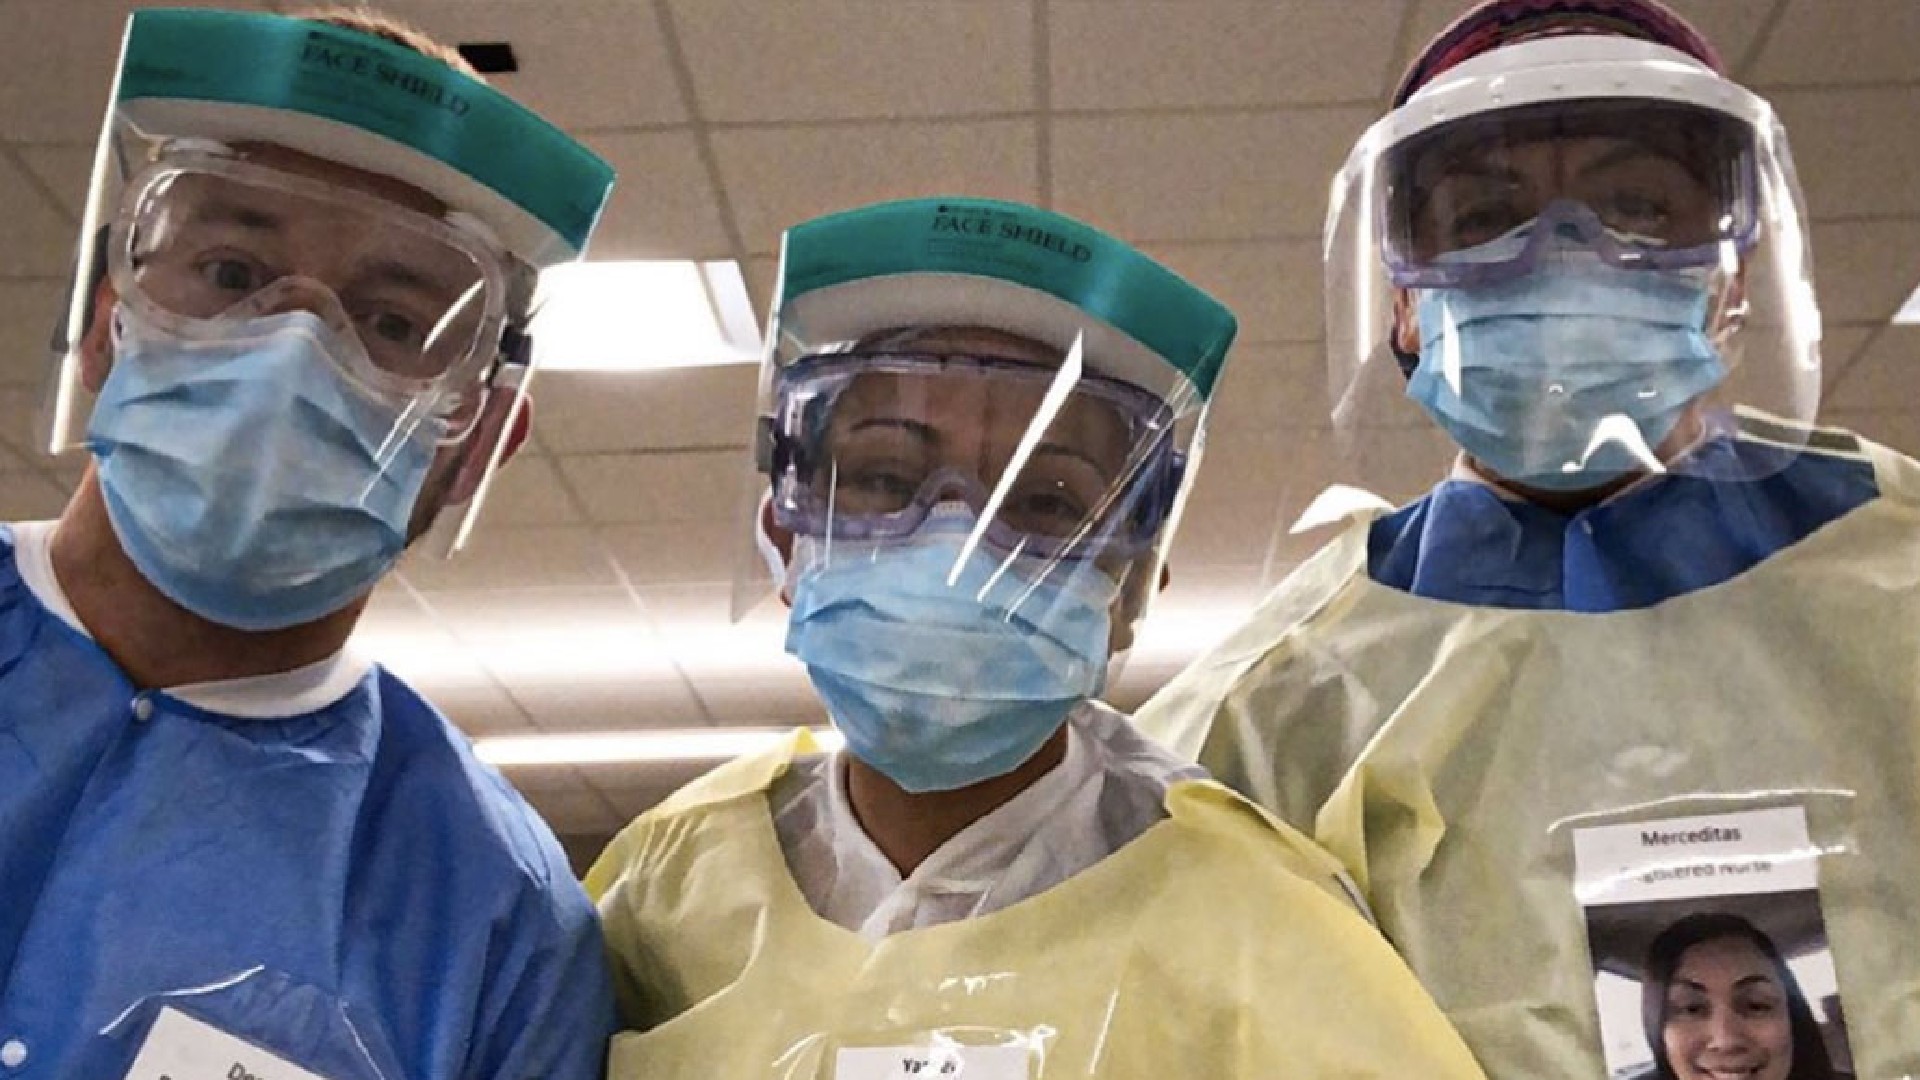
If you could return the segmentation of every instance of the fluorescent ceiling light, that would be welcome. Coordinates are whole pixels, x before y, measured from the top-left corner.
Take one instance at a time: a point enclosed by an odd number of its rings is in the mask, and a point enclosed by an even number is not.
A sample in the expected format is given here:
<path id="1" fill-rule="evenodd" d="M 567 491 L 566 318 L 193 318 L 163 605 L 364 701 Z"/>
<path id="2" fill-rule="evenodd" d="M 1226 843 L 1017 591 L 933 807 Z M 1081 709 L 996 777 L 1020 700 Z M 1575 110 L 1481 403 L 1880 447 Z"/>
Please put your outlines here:
<path id="1" fill-rule="evenodd" d="M 537 363 L 545 370 L 624 372 L 759 362 L 762 340 L 739 266 L 735 261 L 663 261 L 589 262 L 562 265 L 542 272 L 536 294 L 536 313 L 531 326 Z"/>
<path id="2" fill-rule="evenodd" d="M 1893 317 L 1892 321 L 1893 325 L 1920 325 L 1920 288 L 1916 288 Z"/>
<path id="3" fill-rule="evenodd" d="M 711 728 L 482 738 L 474 742 L 475 750 L 480 759 L 496 766 L 580 765 L 693 761 L 727 759 L 762 751 L 789 737 L 789 730 Z M 813 737 L 823 751 L 838 751 L 845 743 L 837 730 L 813 730 Z"/>

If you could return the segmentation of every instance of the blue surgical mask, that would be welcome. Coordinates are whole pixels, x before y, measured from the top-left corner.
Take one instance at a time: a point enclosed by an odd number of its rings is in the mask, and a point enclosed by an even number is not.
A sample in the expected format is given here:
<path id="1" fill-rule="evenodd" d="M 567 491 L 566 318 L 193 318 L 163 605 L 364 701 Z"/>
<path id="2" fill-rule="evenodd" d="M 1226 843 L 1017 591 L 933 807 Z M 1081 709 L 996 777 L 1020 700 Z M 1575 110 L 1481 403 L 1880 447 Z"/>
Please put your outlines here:
<path id="1" fill-rule="evenodd" d="M 1710 295 L 1703 272 L 1695 270 L 1633 270 L 1614 267 L 1589 254 L 1568 251 L 1549 258 L 1524 275 L 1495 285 L 1423 290 L 1419 293 L 1420 362 L 1406 389 L 1468 454 L 1503 478 L 1549 490 L 1581 490 L 1598 487 L 1632 471 L 1657 468 L 1655 453 L 1691 402 L 1723 380 L 1726 370 L 1705 331 Z"/>
<path id="2" fill-rule="evenodd" d="M 1016 563 L 1001 574 L 1004 556 L 982 550 L 961 561 L 971 515 L 935 514 L 911 540 L 861 545 L 803 538 L 797 545 L 787 650 L 804 663 L 852 754 L 911 793 L 957 789 L 1008 773 L 1032 757 L 1080 703 L 1099 693 L 1105 680 L 1114 582 L 1092 562 L 1053 563 L 1048 573 Z"/>
<path id="3" fill-rule="evenodd" d="M 221 339 L 186 339 L 153 324 L 125 304 L 116 314 L 115 361 L 90 420 L 88 440 L 113 528 L 130 560 L 160 592 L 209 621 L 248 631 L 279 630 L 332 614 L 372 588 L 402 553 L 409 518 L 435 452 L 427 433 L 400 437 L 395 410 L 374 403 L 346 383 L 330 356 L 338 341 L 322 319 L 303 311 L 249 320 Z"/>

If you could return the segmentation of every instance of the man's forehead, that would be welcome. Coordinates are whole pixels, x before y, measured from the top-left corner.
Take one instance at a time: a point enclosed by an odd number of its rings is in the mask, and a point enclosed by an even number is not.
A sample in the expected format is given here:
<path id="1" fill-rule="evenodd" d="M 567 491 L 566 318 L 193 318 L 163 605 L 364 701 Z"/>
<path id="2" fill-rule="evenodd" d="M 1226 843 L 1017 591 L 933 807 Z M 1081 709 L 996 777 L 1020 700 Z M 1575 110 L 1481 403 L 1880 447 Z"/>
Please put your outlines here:
<path id="1" fill-rule="evenodd" d="M 369 195 L 408 210 L 435 218 L 443 218 L 448 210 L 446 204 L 426 191 L 400 180 L 274 144 L 262 143 L 242 143 L 235 148 L 245 160 L 291 175 L 319 182 L 333 188 Z"/>

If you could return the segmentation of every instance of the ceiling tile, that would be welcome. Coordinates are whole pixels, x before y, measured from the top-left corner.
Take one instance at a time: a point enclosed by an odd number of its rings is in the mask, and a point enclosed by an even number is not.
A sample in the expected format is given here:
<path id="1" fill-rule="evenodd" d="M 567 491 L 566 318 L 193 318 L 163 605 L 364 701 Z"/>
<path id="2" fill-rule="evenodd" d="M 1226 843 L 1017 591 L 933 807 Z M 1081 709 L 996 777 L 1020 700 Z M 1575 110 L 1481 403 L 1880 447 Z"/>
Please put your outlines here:
<path id="1" fill-rule="evenodd" d="M 358 653 L 382 664 L 429 698 L 436 690 L 449 688 L 460 689 L 491 685 L 491 680 L 466 646 L 456 638 L 442 622 L 417 606 L 411 611 L 401 610 L 386 602 L 375 604 L 357 624 L 350 644 Z M 391 590 L 397 583 L 389 582 L 381 591 Z"/>
<path id="2" fill-rule="evenodd" d="M 38 473 L 16 473 L 0 474 L 0 521 L 27 521 L 48 520 L 58 517 L 66 505 L 68 495 L 62 488 Z"/>
<path id="3" fill-rule="evenodd" d="M 477 685 L 415 687 L 422 695 L 444 714 L 470 738 L 534 735 L 540 733 L 520 705 L 504 690 L 491 684 Z"/>
<path id="4" fill-rule="evenodd" d="M 1049 4 L 1053 108 L 1072 110 L 1298 104 L 1379 99 L 1387 80 L 1403 4 L 1397 0 L 1351 0 L 1333 5 L 1322 0 L 1193 3 L 1176 0 L 1068 0 Z"/>
<path id="5" fill-rule="evenodd" d="M 1176 562 L 1172 566 L 1170 586 L 1155 600 L 1128 656 L 1116 694 L 1148 694 L 1243 622 L 1265 590 L 1261 565 L 1200 566 Z"/>
<path id="6" fill-rule="evenodd" d="M 1832 90 L 1781 90 L 1769 95 L 1781 114 L 1793 146 L 1793 155 L 1813 218 L 1889 215 L 1920 216 L 1920 185 L 1911 180 L 1920 170 L 1920 127 L 1912 119 L 1920 110 L 1920 88 Z"/>
<path id="7" fill-rule="evenodd" d="M 1690 21 L 1709 39 L 1730 63 L 1736 63 L 1753 45 L 1762 27 L 1771 0 L 1665 0 L 1668 4 Z M 1404 68 L 1411 58 L 1445 27 L 1479 0 L 1418 0 L 1413 8 L 1406 38 L 1409 54 L 1397 68 Z M 1823 5 L 1830 0 L 1815 0 Z"/>
<path id="8" fill-rule="evenodd" d="M 683 726 L 705 722 L 703 713 L 668 656 L 660 634 L 624 590 L 571 590 L 515 590 L 434 595 L 430 604 L 465 649 L 517 701 L 534 723 L 549 730 L 584 730 L 645 726 Z M 646 718 L 656 715 L 667 717 L 656 722 Z"/>
<path id="9" fill-rule="evenodd" d="M 1857 360 L 1863 348 L 1884 327 L 1876 324 L 1860 325 L 1827 325 L 1823 327 L 1824 338 L 1821 344 L 1823 384 L 1829 395 L 1832 389 Z"/>
<path id="10" fill-rule="evenodd" d="M 361 625 L 391 619 L 395 625 L 428 619 L 428 614 L 416 594 L 409 589 L 398 578 L 387 578 L 375 589 L 362 613 Z"/>
<path id="11" fill-rule="evenodd" d="M 1323 320 L 1321 252 L 1318 240 L 1233 243 L 1163 243 L 1142 245 L 1143 250 L 1212 295 L 1234 312 L 1240 323 L 1238 342 L 1249 344 L 1316 341 L 1322 337 Z"/>
<path id="12" fill-rule="evenodd" d="M 595 629 L 630 635 L 650 632 L 640 608 L 624 588 L 616 587 L 531 587 L 449 591 L 423 596 L 423 603 L 435 619 L 461 639 L 472 643 L 510 642 L 545 646 L 548 641 L 564 641 L 569 634 Z M 595 657 L 561 658 L 561 664 L 604 664 L 617 674 L 624 668 L 615 650 L 601 650 Z M 537 668 L 540 656 L 531 656 L 527 662 Z"/>
<path id="13" fill-rule="evenodd" d="M 54 457 L 44 459 L 46 470 L 56 482 L 62 483 L 69 490 L 75 489 L 93 463 L 91 456 L 82 449 L 72 449 Z"/>
<path id="14" fill-rule="evenodd" d="M 1318 237 L 1324 217 L 1328 183 L 1371 116 L 1372 109 L 1339 107 L 1212 115 L 1062 118 L 1053 125 L 1053 181 L 1058 208 L 1102 228 L 1137 241 L 1234 240 Z"/>
<path id="15" fill-rule="evenodd" d="M 1757 86 L 1914 81 L 1915 44 L 1920 42 L 1920 7 L 1911 0 L 1790 0 L 1764 48 L 1745 76 Z"/>
<path id="16" fill-rule="evenodd" d="M 588 783 L 623 815 L 631 819 L 644 813 L 687 784 L 697 779 L 717 765 L 712 761 L 655 762 L 596 765 L 582 770 Z"/>
<path id="17" fill-rule="evenodd" d="M 549 791 L 528 797 L 528 802 L 553 832 L 566 834 L 617 830 L 625 824 L 620 814 L 614 810 L 598 792 L 584 788 Z"/>
<path id="18" fill-rule="evenodd" d="M 6 213 L 0 216 L 0 276 L 30 276 L 61 278 L 72 272 L 77 231 L 49 201 L 36 190 L 25 174 L 8 157 L 0 156 L 0 206 L 6 207 Z M 53 322 L 51 314 L 41 319 L 42 332 L 50 332 Z M 44 353 L 45 337 L 40 341 Z M 9 115 L 1 108 L 0 115 Z"/>
<path id="19" fill-rule="evenodd" d="M 723 178 L 749 254 L 777 254 L 783 229 L 811 217 L 868 203 L 910 197 L 973 195 L 1031 203 L 1037 200 L 1037 135 L 1032 120 L 980 121 L 976 122 L 871 124 L 717 131 L 711 136 Z"/>
<path id="20" fill-rule="evenodd" d="M 749 565 L 748 560 L 756 558 L 745 518 L 726 517 L 705 521 L 659 525 L 606 527 L 601 531 L 605 543 L 622 570 L 636 586 L 705 583 L 730 585 L 739 569 Z"/>
<path id="21" fill-rule="evenodd" d="M 1859 411 L 1836 410 L 1822 417 L 1823 423 L 1852 431 L 1912 456 L 1920 456 L 1920 410 Z"/>
<path id="22" fill-rule="evenodd" d="M 506 41 L 512 44 L 522 70 L 513 74 L 489 76 L 489 83 L 555 124 L 571 131 L 683 122 L 688 119 L 651 5 L 632 2 L 527 3 L 516 0 L 386 0 L 379 7 L 409 20 L 444 42 Z"/>
<path id="23" fill-rule="evenodd" d="M 762 327 L 766 325 L 772 306 L 772 295 L 777 283 L 779 268 L 779 259 L 775 256 L 755 256 L 748 259 L 743 268 L 743 273 L 756 314 L 760 317 Z"/>
<path id="24" fill-rule="evenodd" d="M 1836 322 L 1885 322 L 1920 283 L 1920 220 L 1817 223 L 1811 229 L 1817 289 L 1824 318 Z"/>
<path id="25" fill-rule="evenodd" d="M 597 260 L 660 258 L 699 259 L 730 258 L 733 254 L 710 177 L 700 156 L 696 137 L 688 130 L 590 135 L 584 140 L 617 169 L 618 177 L 610 204 L 591 242 L 591 256 Z"/>
<path id="26" fill-rule="evenodd" d="M 509 681 L 507 686 L 537 724 L 548 731 L 588 732 L 595 731 L 698 727 L 710 722 L 684 681 L 675 673 L 655 678 L 630 677 L 625 679 L 562 683 L 531 678 Z"/>
<path id="27" fill-rule="evenodd" d="M 1329 439 L 1323 450 L 1330 465 L 1314 479 L 1351 485 L 1376 494 L 1394 506 L 1403 506 L 1445 478 L 1458 454 L 1458 448 L 1410 402 L 1407 410 L 1415 420 L 1408 427 L 1367 432 L 1364 442 L 1348 457 Z M 1304 486 L 1297 508 L 1302 512 L 1325 486 L 1312 484 Z"/>
<path id="28" fill-rule="evenodd" d="M 573 792 L 589 790 L 594 787 L 583 767 L 562 765 L 540 765 L 536 766 L 511 766 L 503 769 L 503 774 L 517 791 L 525 797 L 531 798 L 559 792 Z"/>
<path id="29" fill-rule="evenodd" d="M 702 116 L 709 121 L 773 121 L 973 115 L 1033 108 L 1032 13 L 1030 0 L 976 0 L 957 4 L 942 0 L 786 0 L 778 5 L 749 0 L 674 0 L 671 9 L 692 74 Z"/>
<path id="30" fill-rule="evenodd" d="M 1824 404 L 1834 411 L 1899 411 L 1920 412 L 1920 327 L 1890 326 L 1878 335 L 1838 381 Z"/>
<path id="31" fill-rule="evenodd" d="M 40 451 L 37 434 L 40 424 L 40 413 L 43 401 L 39 387 L 30 384 L 17 386 L 0 380 L 0 444 L 6 444 L 37 465 L 48 465 L 54 462 Z"/>
<path id="32" fill-rule="evenodd" d="M 1176 562 L 1192 565 L 1260 564 L 1275 531 L 1290 527 L 1300 507 L 1331 482 L 1337 463 L 1332 461 L 1324 432 L 1318 430 L 1287 432 L 1253 429 L 1223 432 L 1210 439 L 1176 539 Z"/>
<path id="33" fill-rule="evenodd" d="M 614 586 L 619 580 L 594 534 L 586 527 L 490 527 L 484 518 L 470 546 L 450 559 L 440 559 L 424 554 L 411 554 L 404 558 L 400 569 L 407 582 L 424 592 L 511 587 Z"/>
<path id="34" fill-rule="evenodd" d="M 29 460 L 25 453 L 14 449 L 4 443 L 0 443 L 0 475 L 18 473 L 37 472 L 36 463 Z M 0 484 L 7 482 L 0 479 Z"/>
<path id="35" fill-rule="evenodd" d="M 593 452 L 748 446 L 753 436 L 754 397 L 758 373 L 756 365 L 732 365 L 625 374 L 558 372 L 541 374 L 536 386 L 539 438 L 555 454 Z"/>
<path id="36" fill-rule="evenodd" d="M 802 665 L 784 652 L 788 611 L 776 601 L 760 605 L 739 623 L 731 619 L 732 589 L 726 585 L 648 586 L 639 590 L 641 601 L 676 665 L 686 674 L 717 725 L 768 726 L 778 717 L 783 724 L 804 718 L 813 723 L 825 719 Z"/>
<path id="37" fill-rule="evenodd" d="M 58 198 L 62 210 L 76 223 L 83 217 L 90 186 L 94 152 L 94 145 L 88 144 L 19 146 L 19 154 L 25 165 Z"/>
<path id="38" fill-rule="evenodd" d="M 498 474 L 488 492 L 482 520 L 485 527 L 538 526 L 572 525 L 583 520 L 562 486 L 552 458 L 523 452 L 510 461 Z"/>
<path id="39" fill-rule="evenodd" d="M 0 140 L 90 144 L 98 135 L 129 12 L 148 5 L 130 0 L 15 0 L 5 8 L 6 30 L 0 37 L 0 70 L 7 74 L 0 82 Z M 166 6 L 260 10 L 266 5 L 248 0 L 184 0 Z"/>
<path id="40" fill-rule="evenodd" d="M 1327 427 L 1330 406 L 1325 390 L 1325 360 L 1322 346 L 1318 342 L 1282 345 L 1236 345 L 1228 358 L 1220 384 L 1215 391 L 1209 418 L 1209 430 L 1217 437 L 1230 432 L 1277 433 L 1286 438 L 1306 438 L 1317 429 Z M 1222 461 L 1210 447 L 1202 468 L 1241 468 L 1241 463 Z"/>
<path id="41" fill-rule="evenodd" d="M 575 455 L 558 458 L 559 467 L 581 500 L 590 519 L 601 524 L 627 525 L 710 519 L 735 509 L 735 497 L 750 474 L 750 463 L 745 449 L 713 452 L 673 451 L 635 454 Z"/>
<path id="42" fill-rule="evenodd" d="M 50 370 L 50 340 L 63 310 L 66 288 L 62 281 L 0 281 L 0 383 L 21 385 L 38 389 L 44 382 Z"/>

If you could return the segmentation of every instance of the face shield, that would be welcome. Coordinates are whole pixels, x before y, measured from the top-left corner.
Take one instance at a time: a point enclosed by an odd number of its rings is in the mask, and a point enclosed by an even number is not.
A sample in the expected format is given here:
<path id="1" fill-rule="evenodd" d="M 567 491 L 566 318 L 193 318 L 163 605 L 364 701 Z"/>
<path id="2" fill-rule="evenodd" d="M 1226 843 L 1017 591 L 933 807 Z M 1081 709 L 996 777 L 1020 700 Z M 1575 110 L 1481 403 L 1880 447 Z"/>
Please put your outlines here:
<path id="1" fill-rule="evenodd" d="M 436 446 L 459 444 L 470 435 L 492 382 L 509 303 L 508 256 L 471 225 L 452 224 L 356 189 L 312 178 L 313 167 L 285 152 L 260 151 L 259 159 L 285 161 L 283 168 L 216 151 L 176 148 L 134 177 L 108 235 L 106 259 L 122 343 L 130 333 L 206 343 L 247 335 L 267 320 L 297 312 L 307 315 L 335 377 L 392 419 L 378 462 L 384 467 L 401 444 L 416 440 Z"/>
<path id="2" fill-rule="evenodd" d="M 1233 317 L 1211 299 L 1124 245 L 1069 219 L 1026 207 L 975 200 L 925 200 L 872 207 L 797 226 L 788 233 L 761 398 L 758 467 L 752 486 L 758 526 L 778 538 L 783 591 L 793 608 L 788 647 L 804 660 L 858 755 L 883 762 L 909 788 L 950 787 L 951 771 L 921 777 L 917 764 L 964 757 L 963 774 L 1019 763 L 1022 704 L 1073 703 L 1100 692 L 1112 653 L 1126 649 L 1157 585 L 1183 494 L 1196 464 L 1207 398 L 1234 332 Z M 861 742 L 857 703 L 836 699 L 831 680 L 855 674 L 917 699 L 918 733 Z M 939 750 L 920 741 L 963 701 L 1004 702 L 998 725 L 948 725 L 948 731 L 999 732 L 1010 743 Z M 749 603 L 764 593 L 763 561 L 753 559 L 738 593 Z M 900 661 L 877 675 L 875 655 Z"/>
<path id="3" fill-rule="evenodd" d="M 1502 47 L 1447 71 L 1367 132 L 1335 181 L 1326 235 L 1330 390 L 1349 482 L 1398 504 L 1435 481 L 1462 450 L 1479 472 L 1535 492 L 1601 490 L 1635 475 L 1668 471 L 1739 479 L 1784 465 L 1818 408 L 1820 330 L 1802 202 L 1783 133 L 1767 104 L 1673 49 L 1625 38 L 1569 35 Z M 1765 415 L 1776 446 L 1766 453 L 1735 453 L 1724 438 L 1737 411 Z"/>
<path id="4" fill-rule="evenodd" d="M 406 48 L 347 29 L 278 16 L 196 10 L 137 12 L 130 21 L 119 76 L 98 145 L 69 305 L 58 332 L 43 435 L 49 452 L 88 447 L 121 543 L 153 583 L 186 608 L 225 625 L 262 630 L 319 617 L 369 588 L 405 546 L 438 523 L 429 547 L 448 554 L 466 534 L 515 428 L 531 370 L 524 328 L 537 271 L 578 256 L 610 188 L 611 170 L 574 141 L 476 80 Z"/>
<path id="5" fill-rule="evenodd" d="M 523 329 L 537 271 L 579 255 L 612 183 L 610 169 L 574 141 L 476 80 L 406 48 L 348 29 L 270 15 L 197 10 L 137 12 L 129 22 L 118 79 L 99 140 L 68 307 L 55 338 L 55 363 L 42 432 L 50 453 L 86 446 L 95 454 L 109 511 L 131 556 L 176 602 L 224 624 L 257 629 L 323 613 L 438 518 L 443 530 L 429 546 L 449 552 L 465 534 L 514 428 L 531 368 Z"/>

